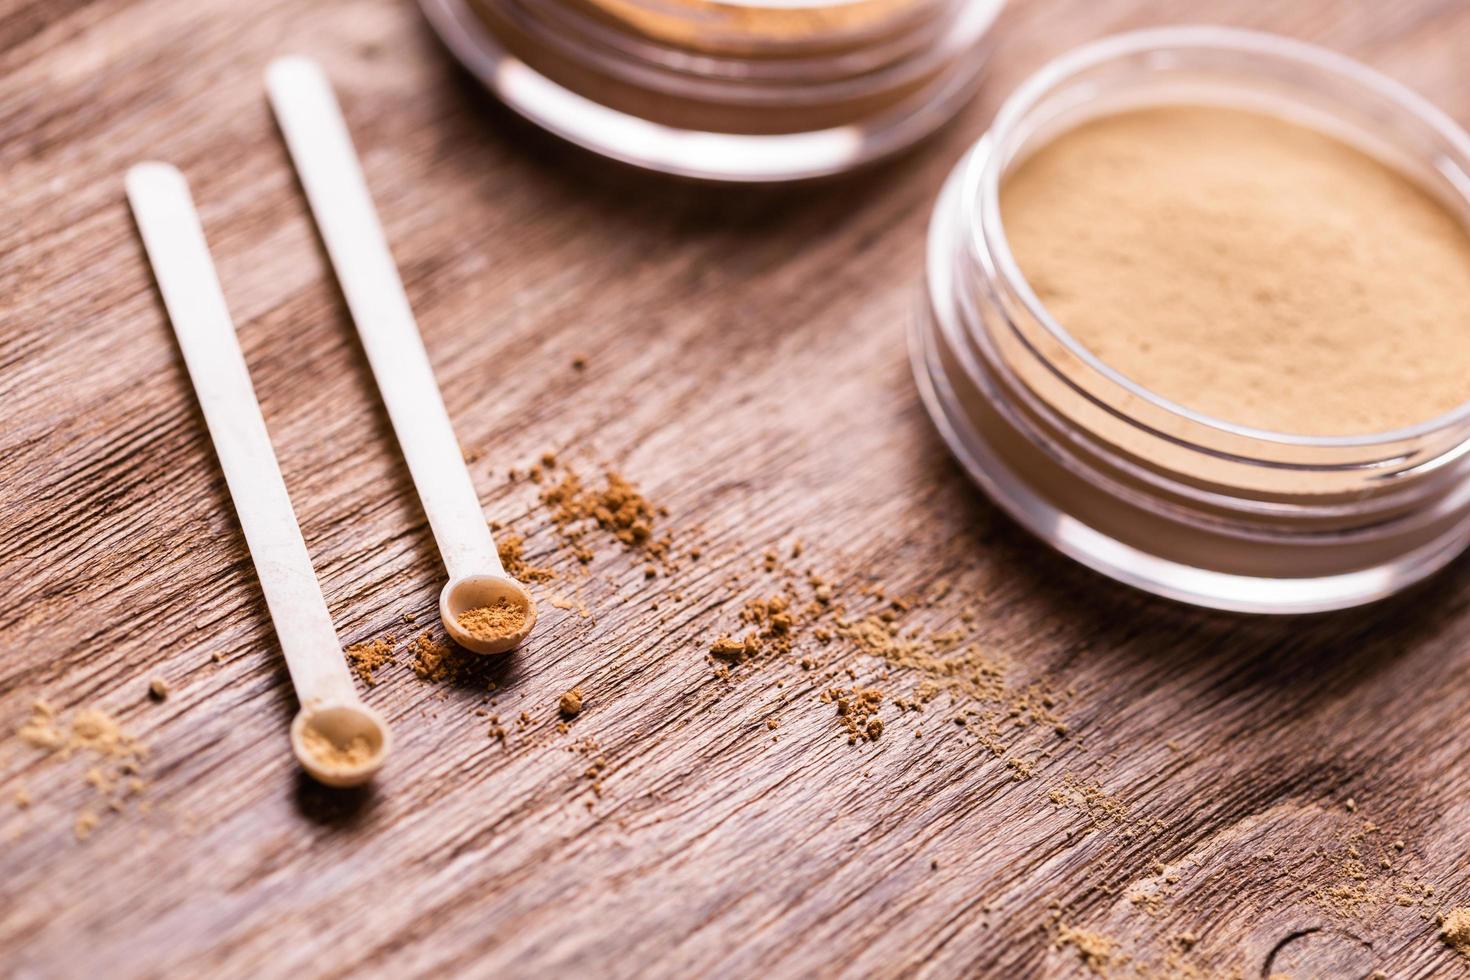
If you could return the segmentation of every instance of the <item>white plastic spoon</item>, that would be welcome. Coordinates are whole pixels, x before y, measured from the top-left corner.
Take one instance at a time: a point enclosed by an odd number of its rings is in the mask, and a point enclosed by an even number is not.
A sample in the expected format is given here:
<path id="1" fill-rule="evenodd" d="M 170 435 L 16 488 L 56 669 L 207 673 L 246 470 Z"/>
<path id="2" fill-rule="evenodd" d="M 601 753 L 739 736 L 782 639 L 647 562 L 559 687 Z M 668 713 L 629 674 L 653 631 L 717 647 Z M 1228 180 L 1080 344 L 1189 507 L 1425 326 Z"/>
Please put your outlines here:
<path id="1" fill-rule="evenodd" d="M 391 732 L 382 717 L 358 698 L 299 528 L 269 438 L 186 181 L 178 169 L 163 163 L 142 163 L 129 170 L 126 181 L 127 192 L 233 500 L 301 707 L 291 726 L 292 747 L 301 764 L 317 781 L 336 786 L 359 785 L 374 776 L 391 749 Z"/>
<path id="2" fill-rule="evenodd" d="M 461 646 L 482 654 L 504 653 L 520 645 L 536 623 L 536 606 L 528 591 L 505 572 L 464 461 L 423 343 L 371 199 L 342 113 L 323 71 L 308 58 L 288 57 L 273 61 L 265 74 L 269 97 L 353 317 L 449 576 L 440 596 L 440 615 L 447 633 Z M 489 638 L 461 627 L 459 617 L 468 611 L 503 602 L 520 611 L 521 627 Z"/>

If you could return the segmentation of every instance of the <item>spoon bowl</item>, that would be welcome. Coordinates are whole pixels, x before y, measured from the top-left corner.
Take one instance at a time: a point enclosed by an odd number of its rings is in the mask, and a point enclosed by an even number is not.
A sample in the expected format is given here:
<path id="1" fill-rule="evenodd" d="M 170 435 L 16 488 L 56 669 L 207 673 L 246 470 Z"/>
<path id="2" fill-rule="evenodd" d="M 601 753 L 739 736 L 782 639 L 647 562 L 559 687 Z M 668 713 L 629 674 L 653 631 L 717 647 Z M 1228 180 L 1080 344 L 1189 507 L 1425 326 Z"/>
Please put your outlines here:
<path id="1" fill-rule="evenodd" d="M 367 782 L 376 774 L 391 749 L 391 733 L 384 719 L 374 710 L 356 701 L 303 706 L 292 722 L 291 741 L 295 755 L 308 774 L 321 783 L 340 788 L 357 786 Z"/>
<path id="2" fill-rule="evenodd" d="M 511 651 L 523 642 L 535 626 L 537 613 L 535 601 L 528 591 L 515 579 L 502 575 L 478 574 L 459 577 L 450 581 L 441 592 L 439 604 L 441 619 L 448 634 L 460 646 L 478 654 L 499 654 Z M 493 636 L 477 633 L 460 624 L 460 616 L 473 609 L 495 606 L 502 601 L 521 613 L 522 619 L 518 627 Z"/>

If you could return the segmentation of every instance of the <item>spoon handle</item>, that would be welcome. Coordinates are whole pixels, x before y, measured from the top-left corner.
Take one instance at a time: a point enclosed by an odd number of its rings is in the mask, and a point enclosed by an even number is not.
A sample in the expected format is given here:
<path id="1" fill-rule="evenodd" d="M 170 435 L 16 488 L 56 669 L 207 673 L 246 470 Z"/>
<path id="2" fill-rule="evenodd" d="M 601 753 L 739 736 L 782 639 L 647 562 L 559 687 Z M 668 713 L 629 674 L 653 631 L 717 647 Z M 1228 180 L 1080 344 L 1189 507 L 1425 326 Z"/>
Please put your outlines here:
<path id="1" fill-rule="evenodd" d="M 130 169 L 126 178 L 127 193 L 232 497 L 299 700 L 305 705 L 314 700 L 356 701 L 356 694 L 277 463 L 185 177 L 175 167 L 160 163 L 142 163 Z"/>
<path id="2" fill-rule="evenodd" d="M 266 70 L 269 97 L 359 333 L 398 440 L 451 579 L 473 574 L 505 574 L 501 563 L 372 201 L 340 107 L 323 72 L 313 61 L 299 56 L 275 60 Z"/>

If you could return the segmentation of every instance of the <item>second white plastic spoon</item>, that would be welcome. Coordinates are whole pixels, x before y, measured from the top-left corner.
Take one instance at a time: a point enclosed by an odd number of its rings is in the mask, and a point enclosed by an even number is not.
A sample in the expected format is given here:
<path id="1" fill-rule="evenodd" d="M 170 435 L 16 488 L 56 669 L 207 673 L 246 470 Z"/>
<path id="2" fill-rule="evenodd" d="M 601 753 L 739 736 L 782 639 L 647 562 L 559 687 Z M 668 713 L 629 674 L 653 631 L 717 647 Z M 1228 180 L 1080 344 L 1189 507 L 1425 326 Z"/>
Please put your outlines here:
<path id="1" fill-rule="evenodd" d="M 528 591 L 505 572 L 464 461 L 421 337 L 380 224 L 339 105 L 323 72 L 312 60 L 292 56 L 273 61 L 265 74 L 270 100 L 354 320 L 450 579 L 440 594 L 440 615 L 447 633 L 463 647 L 484 654 L 504 653 L 521 644 L 536 623 L 536 607 Z M 520 626 L 490 637 L 467 629 L 459 620 L 466 612 L 501 604 L 520 611 Z"/>
<path id="2" fill-rule="evenodd" d="M 127 192 L 234 503 L 301 707 L 291 727 L 292 748 L 301 764 L 315 779 L 333 786 L 357 785 L 371 779 L 392 748 L 387 722 L 358 698 L 322 595 L 275 456 L 186 181 L 176 168 L 159 162 L 134 165 L 126 177 Z"/>

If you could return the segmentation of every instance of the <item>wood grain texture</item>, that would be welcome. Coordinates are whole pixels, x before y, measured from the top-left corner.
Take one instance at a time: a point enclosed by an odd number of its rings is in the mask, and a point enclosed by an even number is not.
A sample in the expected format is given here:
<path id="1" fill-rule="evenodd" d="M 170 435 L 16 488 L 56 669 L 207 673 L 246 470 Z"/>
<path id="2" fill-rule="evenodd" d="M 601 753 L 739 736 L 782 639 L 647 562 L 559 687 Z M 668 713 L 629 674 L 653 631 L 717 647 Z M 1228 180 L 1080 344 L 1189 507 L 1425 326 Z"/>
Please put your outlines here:
<path id="1" fill-rule="evenodd" d="M 927 212 L 946 172 L 1022 77 L 1077 42 L 1133 26 L 1208 19 L 1304 37 L 1364 58 L 1470 123 L 1470 8 L 1461 2 L 1017 0 L 1002 18 L 993 70 L 977 103 L 922 150 L 872 173 L 801 192 L 712 190 L 606 166 L 509 118 L 450 65 L 410 3 L 177 0 L 0 2 L 0 681 L 0 973 L 17 976 L 786 975 L 1067 976 L 1087 971 L 1061 926 L 1116 939 L 1112 973 L 1329 976 L 1457 976 L 1470 969 L 1437 939 L 1434 912 L 1470 902 L 1470 566 L 1463 561 L 1415 593 L 1350 614 L 1282 621 L 1193 612 L 1113 585 L 1042 549 L 977 496 L 930 429 L 907 375 L 903 331 L 916 298 Z M 399 748 L 372 793 L 333 795 L 297 775 L 285 735 L 294 704 L 244 544 L 125 203 L 121 174 L 140 158 L 167 158 L 188 173 L 303 529 L 344 644 L 408 630 L 404 613 L 428 623 L 443 573 L 263 95 L 260 71 L 287 50 L 315 55 L 333 76 L 488 515 L 526 535 L 529 553 L 594 615 L 550 607 L 528 648 L 490 671 L 501 718 L 533 717 L 503 745 L 487 736 L 483 688 L 424 684 L 399 663 L 366 695 L 395 725 Z M 876 743 L 846 744 L 820 672 L 781 659 L 715 678 L 704 652 L 749 597 L 771 590 L 760 556 L 795 541 L 858 610 L 863 586 L 920 595 L 947 579 L 950 596 L 904 617 L 928 631 L 957 628 L 1009 662 L 1008 684 L 1051 683 L 1068 733 L 1018 727 L 999 756 L 948 719 L 962 704 L 897 715 Z M 533 485 L 505 477 L 549 449 L 588 474 L 611 462 L 671 512 L 663 524 L 705 552 L 674 575 L 647 580 L 638 556 L 603 546 L 584 578 L 546 521 Z M 83 759 L 48 756 L 10 736 L 36 700 L 105 707 L 151 746 L 145 794 L 77 841 L 72 822 L 95 798 Z M 897 696 L 921 681 L 837 642 L 821 655 Z M 592 795 L 573 741 L 592 736 L 609 762 L 601 798 Z M 556 696 L 579 684 L 588 706 L 567 735 L 554 731 Z M 144 697 L 153 675 L 175 688 L 161 705 Z M 1354 915 L 1330 898 L 1363 893 Z"/>

